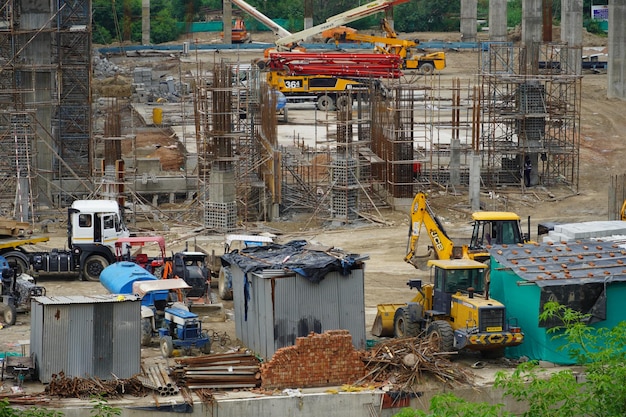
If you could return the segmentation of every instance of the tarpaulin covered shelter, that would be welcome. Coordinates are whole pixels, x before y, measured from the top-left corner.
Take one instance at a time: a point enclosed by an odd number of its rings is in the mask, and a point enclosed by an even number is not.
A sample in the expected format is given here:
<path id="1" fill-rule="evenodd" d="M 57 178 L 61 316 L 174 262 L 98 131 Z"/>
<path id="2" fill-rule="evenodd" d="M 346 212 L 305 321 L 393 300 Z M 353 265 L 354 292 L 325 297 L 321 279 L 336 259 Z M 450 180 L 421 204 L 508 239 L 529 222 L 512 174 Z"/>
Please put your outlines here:
<path id="1" fill-rule="evenodd" d="M 271 358 L 277 349 L 295 344 L 296 338 L 307 336 L 311 332 L 322 333 L 328 330 L 344 329 L 350 332 L 355 348 L 364 349 L 366 343 L 364 302 L 364 272 L 366 256 L 345 253 L 334 248 L 314 246 L 302 239 L 282 245 L 274 244 L 246 248 L 221 256 L 224 263 L 231 265 L 233 296 L 237 337 L 248 347 L 267 358 Z"/>

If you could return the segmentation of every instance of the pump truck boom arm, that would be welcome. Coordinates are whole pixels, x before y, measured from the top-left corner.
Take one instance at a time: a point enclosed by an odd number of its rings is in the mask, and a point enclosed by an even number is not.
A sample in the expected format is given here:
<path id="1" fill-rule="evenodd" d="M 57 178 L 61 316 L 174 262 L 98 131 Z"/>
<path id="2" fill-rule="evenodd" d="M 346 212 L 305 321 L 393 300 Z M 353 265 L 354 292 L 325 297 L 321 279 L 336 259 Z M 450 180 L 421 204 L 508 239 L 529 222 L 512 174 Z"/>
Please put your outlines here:
<path id="1" fill-rule="evenodd" d="M 321 33 L 325 30 L 341 26 L 368 16 L 385 10 L 393 6 L 408 2 L 410 0 L 377 0 L 355 8 L 329 18 L 323 23 L 293 34 L 281 38 L 276 41 L 277 48 L 288 48 L 292 45 L 298 44 L 309 37 L 317 35 Z"/>
<path id="2" fill-rule="evenodd" d="M 232 4 L 234 4 L 242 10 L 247 13 L 258 21 L 268 27 L 276 35 L 282 38 L 287 37 L 291 35 L 291 33 L 260 12 L 254 7 L 249 4 L 243 0 L 230 0 Z"/>

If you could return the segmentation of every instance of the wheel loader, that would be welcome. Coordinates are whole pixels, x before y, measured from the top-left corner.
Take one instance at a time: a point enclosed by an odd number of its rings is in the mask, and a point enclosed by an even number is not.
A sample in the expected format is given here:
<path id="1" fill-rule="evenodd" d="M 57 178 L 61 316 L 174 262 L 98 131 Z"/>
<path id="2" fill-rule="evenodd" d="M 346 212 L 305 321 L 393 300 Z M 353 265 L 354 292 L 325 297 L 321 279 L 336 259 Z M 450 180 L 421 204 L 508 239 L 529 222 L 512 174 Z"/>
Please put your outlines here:
<path id="1" fill-rule="evenodd" d="M 429 260 L 432 284 L 423 285 L 420 279 L 409 280 L 407 284 L 409 288 L 417 290 L 417 294 L 406 304 L 380 305 L 372 331 L 375 336 L 414 337 L 422 334 L 433 339 L 441 352 L 450 352 L 466 349 L 479 351 L 484 358 L 495 358 L 503 356 L 505 348 L 518 345 L 523 342 L 524 336 L 515 319 L 507 320 L 505 306 L 501 303 L 488 297 L 488 287 L 484 275 L 487 268 L 484 263 L 469 259 Z"/>
<path id="2" fill-rule="evenodd" d="M 473 213 L 473 231 L 469 245 L 455 245 L 444 229 L 442 224 L 428 204 L 426 193 L 417 193 L 411 205 L 411 221 L 405 261 L 420 269 L 430 268 L 432 284 L 422 285 L 421 280 L 410 280 L 407 285 L 418 290 L 418 294 L 408 303 L 381 304 L 377 306 L 377 313 L 372 330 L 372 335 L 401 337 L 414 336 L 423 331 L 430 335 L 437 335 L 442 350 L 467 348 L 481 351 L 487 356 L 501 356 L 506 346 L 515 346 L 523 341 L 523 335 L 517 326 L 508 327 L 505 321 L 505 306 L 488 296 L 489 276 L 490 244 L 521 244 L 529 240 L 529 235 L 522 232 L 519 215 L 511 212 L 486 211 Z M 426 230 L 431 243 L 425 255 L 417 255 L 417 246 L 422 229 Z"/>

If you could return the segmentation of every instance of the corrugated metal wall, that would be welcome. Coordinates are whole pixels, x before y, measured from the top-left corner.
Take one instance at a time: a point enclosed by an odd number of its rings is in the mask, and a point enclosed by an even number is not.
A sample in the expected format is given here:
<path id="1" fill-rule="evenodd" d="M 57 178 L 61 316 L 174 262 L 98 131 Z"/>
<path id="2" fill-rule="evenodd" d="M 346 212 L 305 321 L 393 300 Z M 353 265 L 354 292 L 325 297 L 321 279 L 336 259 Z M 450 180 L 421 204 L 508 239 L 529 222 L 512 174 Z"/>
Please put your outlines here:
<path id="1" fill-rule="evenodd" d="M 140 372 L 141 361 L 140 338 L 140 299 L 126 295 L 124 300 L 118 300 L 116 296 L 107 296 L 93 297 L 37 297 L 32 302 L 31 325 L 31 347 L 40 381 L 44 383 L 50 382 L 52 375 L 63 372 L 70 377 L 97 377 L 104 380 L 114 379 L 113 374 L 120 378 L 128 378 Z"/>
<path id="2" fill-rule="evenodd" d="M 247 289 L 243 273 L 236 265 L 231 265 L 233 280 L 233 295 L 237 336 L 249 348 L 269 359 L 277 349 L 295 344 L 296 338 L 306 336 L 311 332 L 322 333 L 328 330 L 341 329 L 348 330 L 352 336 L 353 344 L 357 349 L 364 349 L 366 342 L 364 300 L 364 269 L 352 269 L 350 276 L 342 276 L 337 272 L 328 273 L 318 285 L 297 274 L 285 275 L 283 271 L 266 270 L 259 274 L 249 274 Z M 246 301 L 246 292 L 250 295 Z"/>

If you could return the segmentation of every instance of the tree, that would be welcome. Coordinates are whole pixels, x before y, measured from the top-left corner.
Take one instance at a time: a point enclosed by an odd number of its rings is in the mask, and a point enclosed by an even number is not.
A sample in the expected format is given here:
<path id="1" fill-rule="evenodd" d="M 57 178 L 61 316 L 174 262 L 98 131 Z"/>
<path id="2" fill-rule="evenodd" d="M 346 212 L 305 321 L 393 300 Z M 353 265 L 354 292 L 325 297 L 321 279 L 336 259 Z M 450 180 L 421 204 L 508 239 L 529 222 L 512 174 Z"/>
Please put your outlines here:
<path id="1" fill-rule="evenodd" d="M 504 389 L 504 396 L 513 398 L 527 406 L 527 411 L 519 415 L 526 417 L 610 417 L 626 415 L 626 332 L 626 322 L 622 322 L 613 328 L 597 328 L 587 325 L 590 315 L 583 314 L 554 302 L 548 302 L 539 320 L 562 323 L 548 330 L 553 336 L 564 340 L 563 348 L 583 367 L 584 380 L 580 381 L 571 369 L 566 369 L 550 374 L 541 369 L 536 361 L 521 363 L 511 375 L 499 372 L 496 377 L 494 387 Z M 466 416 L 510 416 L 515 415 L 502 411 L 503 405 L 490 406 L 484 403 L 472 403 L 457 399 L 451 393 L 434 397 L 430 407 L 431 414 L 409 409 L 404 410 L 395 417 Z"/>

